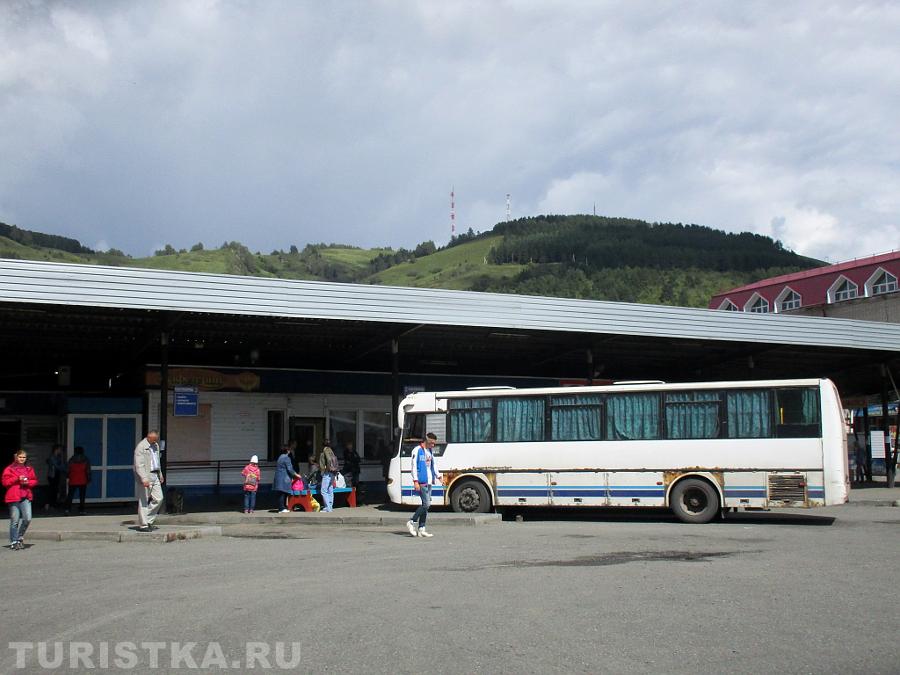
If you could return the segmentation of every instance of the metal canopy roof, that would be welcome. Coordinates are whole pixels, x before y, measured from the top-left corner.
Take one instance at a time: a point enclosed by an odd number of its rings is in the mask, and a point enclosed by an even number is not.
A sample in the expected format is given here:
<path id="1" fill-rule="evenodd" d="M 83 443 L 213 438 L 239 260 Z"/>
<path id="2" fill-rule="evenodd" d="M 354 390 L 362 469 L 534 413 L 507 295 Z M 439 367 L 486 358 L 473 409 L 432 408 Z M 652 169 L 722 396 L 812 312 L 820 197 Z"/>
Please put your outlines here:
<path id="1" fill-rule="evenodd" d="M 76 306 L 348 321 L 481 327 L 712 340 L 900 351 L 900 325 L 872 322 L 790 315 L 740 313 L 677 307 L 474 292 L 305 281 L 0 259 L 0 295 L 2 301 Z"/>
<path id="2" fill-rule="evenodd" d="M 170 336 L 170 364 L 343 370 L 390 371 L 390 342 L 399 339 L 402 372 L 540 376 L 566 378 L 587 376 L 587 349 L 594 353 L 594 370 L 600 378 L 680 381 L 788 377 L 832 377 L 848 393 L 876 393 L 880 387 L 880 363 L 900 367 L 900 325 L 788 315 L 762 315 L 673 307 L 441 290 L 341 284 L 0 259 L 0 389 L 36 385 L 29 376 L 63 364 L 95 372 L 102 381 L 159 360 L 159 331 L 165 326 Z"/>

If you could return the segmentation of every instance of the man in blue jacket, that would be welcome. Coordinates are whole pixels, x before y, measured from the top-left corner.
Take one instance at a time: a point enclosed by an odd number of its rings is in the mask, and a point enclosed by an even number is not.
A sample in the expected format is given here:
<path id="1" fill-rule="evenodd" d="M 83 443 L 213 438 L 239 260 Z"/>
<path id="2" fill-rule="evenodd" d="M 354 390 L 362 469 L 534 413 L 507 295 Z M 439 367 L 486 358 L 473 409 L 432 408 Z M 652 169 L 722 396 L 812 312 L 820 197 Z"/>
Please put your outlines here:
<path id="1" fill-rule="evenodd" d="M 407 523 L 407 528 L 412 536 L 427 537 L 434 536 L 425 530 L 426 520 L 431 501 L 431 494 L 432 484 L 441 481 L 441 473 L 436 469 L 432 450 L 436 444 L 437 438 L 434 433 L 428 432 L 424 440 L 413 451 L 411 457 L 411 466 L 414 490 L 420 493 L 422 503 Z"/>

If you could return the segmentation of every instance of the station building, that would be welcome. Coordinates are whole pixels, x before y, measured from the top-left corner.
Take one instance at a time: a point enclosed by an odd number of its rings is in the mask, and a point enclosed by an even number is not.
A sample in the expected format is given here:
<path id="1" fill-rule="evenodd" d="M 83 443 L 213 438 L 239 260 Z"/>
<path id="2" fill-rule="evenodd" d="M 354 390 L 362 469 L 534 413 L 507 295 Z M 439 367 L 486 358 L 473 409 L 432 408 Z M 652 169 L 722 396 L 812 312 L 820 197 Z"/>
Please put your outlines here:
<path id="1" fill-rule="evenodd" d="M 472 386 L 541 386 L 646 379 L 678 382 L 829 376 L 846 397 L 880 392 L 886 373 L 900 370 L 900 324 L 771 313 L 741 312 L 429 289 L 374 286 L 0 259 L 0 454 L 24 446 L 43 482 L 46 458 L 54 443 L 85 448 L 95 470 L 88 497 L 95 502 L 133 499 L 132 450 L 150 427 L 162 431 L 169 483 L 195 491 L 239 489 L 239 471 L 252 453 L 263 458 L 264 477 L 279 448 L 290 439 L 297 440 L 299 460 L 329 437 L 340 456 L 349 444 L 363 459 L 362 480 L 378 493 L 384 459 L 391 454 L 398 402 L 409 391 L 461 389 Z"/>
<path id="2" fill-rule="evenodd" d="M 735 312 L 764 313 L 788 313 L 900 323 L 900 251 L 885 253 L 762 280 L 714 295 L 709 304 L 709 308 Z"/>

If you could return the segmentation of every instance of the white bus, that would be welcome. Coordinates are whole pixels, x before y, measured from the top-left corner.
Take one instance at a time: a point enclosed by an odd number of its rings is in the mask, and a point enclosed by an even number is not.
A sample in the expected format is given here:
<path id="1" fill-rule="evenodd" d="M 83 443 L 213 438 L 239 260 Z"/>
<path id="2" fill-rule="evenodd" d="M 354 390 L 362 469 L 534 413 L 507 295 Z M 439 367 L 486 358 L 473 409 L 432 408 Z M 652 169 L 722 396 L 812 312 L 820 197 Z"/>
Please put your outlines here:
<path id="1" fill-rule="evenodd" d="M 444 475 L 444 485 L 433 487 L 433 503 L 448 505 L 458 512 L 487 512 L 496 507 L 551 506 L 667 506 L 683 522 L 704 523 L 726 509 L 768 509 L 776 507 L 808 507 L 846 503 L 849 492 L 849 471 L 841 403 L 835 385 L 826 379 L 802 379 L 668 384 L 659 382 L 619 383 L 607 386 L 524 389 L 500 388 L 410 394 L 400 403 L 399 414 L 402 436 L 398 454 L 391 461 L 387 490 L 392 503 L 414 505 L 421 502 L 412 485 L 409 456 L 427 432 L 436 433 L 435 464 Z"/>

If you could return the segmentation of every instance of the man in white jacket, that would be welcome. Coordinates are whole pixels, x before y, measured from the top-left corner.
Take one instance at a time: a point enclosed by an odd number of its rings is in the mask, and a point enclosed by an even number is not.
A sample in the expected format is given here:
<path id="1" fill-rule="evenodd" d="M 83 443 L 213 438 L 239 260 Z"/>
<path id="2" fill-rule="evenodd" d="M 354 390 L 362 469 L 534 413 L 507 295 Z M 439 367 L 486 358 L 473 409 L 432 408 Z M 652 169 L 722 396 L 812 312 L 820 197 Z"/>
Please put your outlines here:
<path id="1" fill-rule="evenodd" d="M 426 531 L 425 527 L 428 511 L 431 501 L 431 494 L 432 484 L 441 482 L 442 476 L 436 468 L 432 451 L 438 439 L 434 433 L 428 432 L 424 440 L 412 451 L 411 460 L 411 466 L 414 490 L 420 493 L 421 504 L 407 523 L 407 528 L 412 536 L 427 537 L 434 536 Z"/>
<path id="2" fill-rule="evenodd" d="M 136 482 L 135 491 L 138 498 L 138 532 L 151 532 L 157 514 L 161 507 L 163 498 L 162 487 L 164 481 L 160 461 L 159 436 L 157 431 L 153 430 L 148 433 L 146 438 L 139 442 L 135 449 L 133 468 Z"/>

